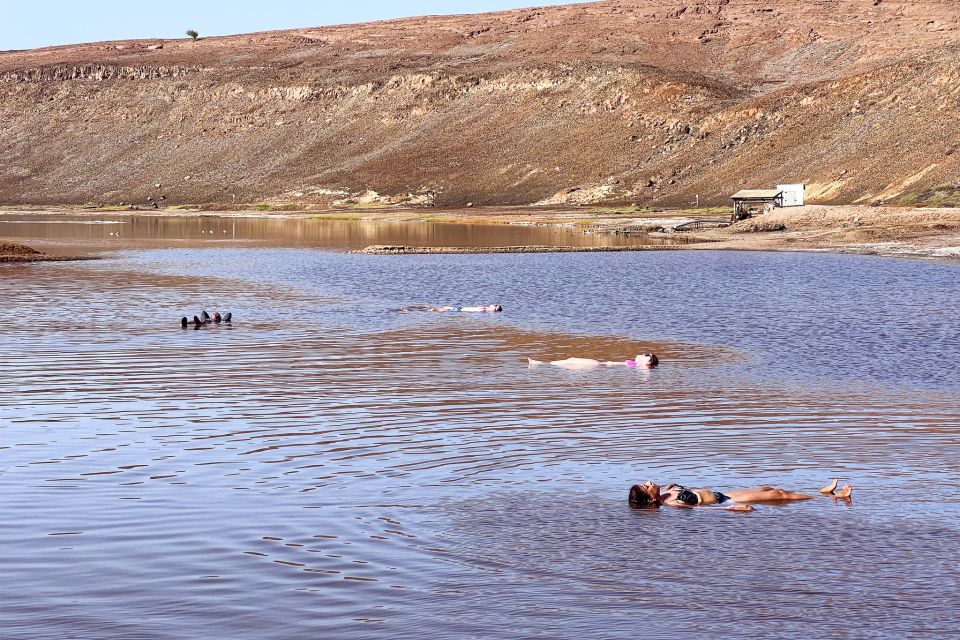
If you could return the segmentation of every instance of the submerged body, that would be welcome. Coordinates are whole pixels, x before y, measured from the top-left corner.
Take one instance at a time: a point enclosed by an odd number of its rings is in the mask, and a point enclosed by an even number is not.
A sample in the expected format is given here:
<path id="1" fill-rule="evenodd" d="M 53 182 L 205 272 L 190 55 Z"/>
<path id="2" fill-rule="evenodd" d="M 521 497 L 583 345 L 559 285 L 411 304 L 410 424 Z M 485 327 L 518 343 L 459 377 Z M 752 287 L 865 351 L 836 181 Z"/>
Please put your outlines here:
<path id="1" fill-rule="evenodd" d="M 614 361 L 604 361 L 588 358 L 581 358 L 577 357 L 545 362 L 528 358 L 528 364 L 532 366 L 546 364 L 567 368 L 587 368 L 603 366 L 622 366 L 646 368 L 651 368 L 656 367 L 659 363 L 659 359 L 655 354 L 649 353 L 643 353 L 636 356 L 634 360 Z"/>
<path id="2" fill-rule="evenodd" d="M 503 312 L 502 306 L 498 304 L 493 304 L 482 306 L 440 306 L 418 305 L 401 307 L 400 312 L 422 311 L 431 312 Z"/>

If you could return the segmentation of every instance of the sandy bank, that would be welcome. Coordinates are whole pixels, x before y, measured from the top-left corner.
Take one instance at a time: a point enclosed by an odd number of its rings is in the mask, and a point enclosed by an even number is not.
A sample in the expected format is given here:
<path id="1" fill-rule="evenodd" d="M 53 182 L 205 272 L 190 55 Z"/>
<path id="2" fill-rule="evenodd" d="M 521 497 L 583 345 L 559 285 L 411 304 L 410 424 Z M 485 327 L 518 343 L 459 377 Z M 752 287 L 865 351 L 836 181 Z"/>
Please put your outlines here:
<path id="1" fill-rule="evenodd" d="M 802 250 L 960 259 L 960 210 L 949 208 L 921 208 L 842 206 L 807 206 L 775 210 L 768 214 L 740 222 L 729 227 L 699 232 L 691 235 L 691 240 L 703 240 L 711 248 L 754 250 Z"/>
<path id="2" fill-rule="evenodd" d="M 472 210 L 440 212 L 430 215 L 433 221 L 538 225 L 548 225 L 579 228 L 587 233 L 606 234 L 648 234 L 653 237 L 671 240 L 674 244 L 660 246 L 575 248 L 515 247 L 498 247 L 494 249 L 405 247 L 369 247 L 363 252 L 386 254 L 419 253 L 472 253 L 566 251 L 675 250 L 703 250 L 823 251 L 896 256 L 960 259 L 960 209 L 813 205 L 802 207 L 782 209 L 726 227 L 693 231 L 673 231 L 677 227 L 691 222 L 720 220 L 725 213 L 717 209 L 709 210 L 649 212 L 640 210 L 502 210 L 495 213 Z M 394 212 L 383 214 L 392 219 L 398 214 Z"/>

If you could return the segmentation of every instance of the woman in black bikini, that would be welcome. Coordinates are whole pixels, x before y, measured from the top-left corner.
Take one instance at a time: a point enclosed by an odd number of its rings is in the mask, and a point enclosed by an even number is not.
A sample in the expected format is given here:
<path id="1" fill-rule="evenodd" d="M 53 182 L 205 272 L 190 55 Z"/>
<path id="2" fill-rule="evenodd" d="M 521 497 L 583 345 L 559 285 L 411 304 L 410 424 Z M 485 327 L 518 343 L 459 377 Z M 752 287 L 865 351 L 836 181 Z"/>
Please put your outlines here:
<path id="1" fill-rule="evenodd" d="M 771 503 L 806 500 L 814 497 L 809 495 L 768 486 L 730 491 L 726 493 L 704 488 L 687 488 L 677 484 L 670 484 L 663 487 L 651 482 L 632 486 L 627 499 L 631 505 L 639 507 L 654 507 L 662 505 L 681 507 L 704 507 L 735 511 L 753 511 L 752 503 Z M 853 488 L 848 484 L 838 491 L 838 480 L 834 479 L 827 485 L 819 490 L 822 495 L 848 500 L 852 495 Z"/>

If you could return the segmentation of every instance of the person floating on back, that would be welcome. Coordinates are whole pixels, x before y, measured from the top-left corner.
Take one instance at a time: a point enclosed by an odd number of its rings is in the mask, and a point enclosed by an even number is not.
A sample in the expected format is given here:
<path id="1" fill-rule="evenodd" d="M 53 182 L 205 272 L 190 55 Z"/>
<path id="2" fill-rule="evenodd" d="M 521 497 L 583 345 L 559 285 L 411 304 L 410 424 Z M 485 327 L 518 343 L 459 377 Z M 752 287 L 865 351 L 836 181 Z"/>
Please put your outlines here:
<path id="1" fill-rule="evenodd" d="M 655 354 L 649 353 L 643 353 L 637 355 L 634 360 L 616 361 L 604 361 L 587 358 L 571 358 L 546 362 L 528 358 L 528 364 L 531 366 L 546 364 L 567 368 L 588 368 L 602 366 L 623 366 L 643 368 L 655 368 L 659 363 L 659 359 Z"/>
<path id="2" fill-rule="evenodd" d="M 752 503 L 781 503 L 813 499 L 811 495 L 769 486 L 762 486 L 745 489 L 722 492 L 707 488 L 689 488 L 673 483 L 663 486 L 649 481 L 645 483 L 633 485 L 629 490 L 628 499 L 629 504 L 634 507 L 656 507 L 660 506 L 713 508 L 734 511 L 753 511 Z M 822 495 L 840 500 L 849 501 L 852 497 L 853 489 L 850 483 L 838 490 L 838 479 L 833 479 L 830 483 L 818 490 Z"/>
<path id="3" fill-rule="evenodd" d="M 400 308 L 400 312 L 425 311 L 428 312 L 503 312 L 502 306 L 498 304 L 492 304 L 484 306 L 440 306 L 418 305 L 408 306 Z"/>

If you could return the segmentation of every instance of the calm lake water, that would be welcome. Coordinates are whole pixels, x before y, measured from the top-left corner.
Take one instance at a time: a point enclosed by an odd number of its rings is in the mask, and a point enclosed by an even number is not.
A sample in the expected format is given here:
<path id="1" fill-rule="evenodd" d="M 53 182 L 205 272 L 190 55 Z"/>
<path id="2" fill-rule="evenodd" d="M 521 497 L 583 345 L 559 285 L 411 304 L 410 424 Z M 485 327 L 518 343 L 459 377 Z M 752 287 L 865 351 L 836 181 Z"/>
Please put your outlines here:
<path id="1" fill-rule="evenodd" d="M 343 220 L 327 216 L 308 218 L 277 215 L 257 217 L 202 215 L 181 216 L 161 215 L 100 215 L 32 213 L 0 214 L 0 238 L 25 239 L 55 246 L 66 242 L 73 253 L 112 249 L 181 246 L 201 246 L 305 247 L 341 250 L 360 250 L 372 244 L 477 247 L 518 245 L 622 246 L 670 244 L 666 241 L 636 236 L 599 235 L 572 225 L 566 228 L 517 224 L 474 225 L 424 222 Z"/>
<path id="2" fill-rule="evenodd" d="M 183 233 L 159 218 L 118 224 L 23 224 L 23 217 L 0 217 L 0 238 L 27 239 L 34 245 L 104 252 L 101 261 L 0 266 L 0 622 L 7 638 L 349 638 L 814 637 L 943 637 L 956 633 L 960 604 L 956 550 L 960 548 L 960 264 L 818 254 L 714 252 L 368 256 L 328 250 L 427 236 L 437 244 L 514 243 L 567 244 L 575 233 L 511 227 L 506 243 L 475 229 L 286 221 L 261 236 Z M 630 483 L 651 479 L 730 489 L 766 483 L 810 491 L 837 474 L 857 487 L 851 504 L 825 498 L 743 514 L 682 509 L 632 510 L 625 501 Z M 623 359 L 649 348 L 662 356 L 654 371 L 529 369 L 525 359 L 582 356 Z M 399 314 L 405 303 L 502 303 L 503 314 Z M 205 310 L 233 311 L 233 325 L 181 332 L 178 319 Z"/>

